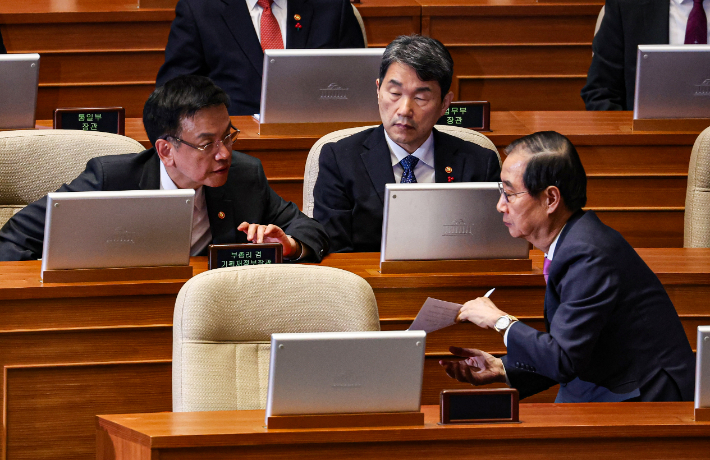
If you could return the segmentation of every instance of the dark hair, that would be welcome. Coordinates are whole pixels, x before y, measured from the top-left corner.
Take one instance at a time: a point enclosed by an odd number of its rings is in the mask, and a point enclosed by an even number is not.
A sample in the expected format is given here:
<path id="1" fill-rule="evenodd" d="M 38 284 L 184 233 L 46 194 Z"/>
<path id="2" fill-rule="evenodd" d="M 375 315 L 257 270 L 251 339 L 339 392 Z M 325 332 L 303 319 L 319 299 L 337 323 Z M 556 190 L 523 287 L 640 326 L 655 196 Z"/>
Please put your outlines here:
<path id="1" fill-rule="evenodd" d="M 163 86 L 156 88 L 145 103 L 143 113 L 143 123 L 150 142 L 155 145 L 156 140 L 168 136 L 179 137 L 180 133 L 182 120 L 193 116 L 198 111 L 205 108 L 221 105 L 229 107 L 230 100 L 227 94 L 207 77 L 194 75 L 182 75 L 174 78 L 166 82 Z"/>
<path id="2" fill-rule="evenodd" d="M 585 171 L 578 154 L 575 148 L 568 138 L 554 131 L 543 131 L 534 133 L 519 139 L 510 144 L 505 150 L 508 155 L 520 149 L 531 155 L 523 175 L 523 183 L 527 190 L 532 196 L 536 196 L 549 186 L 556 186 L 560 191 L 565 205 L 571 212 L 575 212 L 585 206 L 587 200 L 586 191 L 587 180 Z"/>
<path id="3" fill-rule="evenodd" d="M 393 62 L 397 62 L 412 67 L 421 81 L 437 81 L 440 87 L 442 102 L 450 88 L 453 76 L 453 60 L 449 52 L 441 42 L 429 37 L 414 34 L 409 36 L 401 35 L 394 40 L 385 48 L 380 67 L 379 79 L 382 86 L 388 69 Z"/>

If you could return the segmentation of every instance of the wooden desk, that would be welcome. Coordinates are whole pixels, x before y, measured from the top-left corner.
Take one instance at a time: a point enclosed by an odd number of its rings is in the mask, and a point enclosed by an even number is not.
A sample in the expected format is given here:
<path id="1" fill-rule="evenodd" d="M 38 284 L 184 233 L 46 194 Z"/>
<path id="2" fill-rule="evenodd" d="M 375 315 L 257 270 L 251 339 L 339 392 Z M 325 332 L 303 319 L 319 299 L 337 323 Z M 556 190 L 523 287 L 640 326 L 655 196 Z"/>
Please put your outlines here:
<path id="1" fill-rule="evenodd" d="M 491 112 L 492 132 L 486 133 L 503 155 L 503 149 L 513 140 L 536 131 L 556 130 L 568 136 L 579 152 L 588 177 L 588 198 L 587 209 L 594 209 L 604 222 L 621 232 L 634 247 L 683 247 L 683 224 L 688 165 L 693 144 L 699 132 L 676 133 L 668 132 L 632 132 L 632 112 Z M 302 206 L 303 173 L 308 152 L 319 137 L 313 136 L 290 137 L 280 136 L 259 136 L 257 122 L 251 117 L 233 117 L 233 123 L 242 131 L 234 147 L 262 160 L 269 183 L 284 198 Z M 140 119 L 128 119 L 126 123 L 126 135 L 140 141 L 146 148 L 150 146 Z M 42 121 L 39 125 L 51 127 L 51 121 Z"/>
<path id="2" fill-rule="evenodd" d="M 183 282 L 175 280 L 114 283 L 90 283 L 43 285 L 39 279 L 40 262 L 0 262 L 0 365 L 3 369 L 3 429 L 7 459 L 61 458 L 88 459 L 93 457 L 95 414 L 171 411 L 171 373 L 172 321 L 175 298 Z M 361 276 L 374 288 L 383 330 L 406 329 L 428 296 L 460 303 L 481 295 L 492 287 L 497 287 L 493 298 L 500 307 L 535 327 L 543 328 L 544 281 L 541 273 L 542 255 L 533 251 L 533 271 L 521 273 L 444 274 L 440 275 L 382 275 L 377 272 L 378 254 L 345 254 L 328 256 L 322 264 L 349 270 Z M 660 278 L 674 303 L 694 348 L 697 324 L 710 324 L 710 310 L 706 304 L 710 294 L 710 249 L 638 249 L 639 253 Z M 479 329 L 471 324 L 459 324 L 428 335 L 423 397 L 423 404 L 437 404 L 440 389 L 466 387 L 447 377 L 436 362 L 447 355 L 449 345 L 478 347 L 494 353 L 504 353 L 501 337 L 493 331 Z M 194 258 L 193 264 L 196 274 L 206 269 L 205 258 Z M 554 390 L 530 400 L 534 402 L 551 402 Z"/>
<path id="3" fill-rule="evenodd" d="M 537 459 L 574 459 L 625 458 L 664 459 L 673 458 L 706 459 L 710 450 L 710 422 L 693 422 L 692 403 L 589 403 L 585 404 L 520 404 L 520 424 L 439 425 L 438 406 L 424 406 L 425 426 L 350 429 L 268 430 L 264 427 L 264 411 L 240 411 L 117 415 L 96 417 L 97 460 L 133 460 L 154 458 L 189 459 L 254 459 L 277 458 L 302 459 L 324 458 L 411 459 L 507 459 L 514 458 Z"/>

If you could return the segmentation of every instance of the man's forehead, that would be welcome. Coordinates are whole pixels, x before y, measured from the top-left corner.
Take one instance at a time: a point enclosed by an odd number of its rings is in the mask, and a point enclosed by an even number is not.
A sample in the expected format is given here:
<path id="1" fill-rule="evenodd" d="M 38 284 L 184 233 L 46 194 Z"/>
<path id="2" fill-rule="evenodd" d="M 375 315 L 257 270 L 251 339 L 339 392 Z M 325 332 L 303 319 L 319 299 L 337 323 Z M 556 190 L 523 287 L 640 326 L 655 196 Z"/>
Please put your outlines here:
<path id="1" fill-rule="evenodd" d="M 519 152 L 516 150 L 509 154 L 503 164 L 501 172 L 501 181 L 507 184 L 522 184 L 522 177 L 527 165 L 529 158 L 528 154 Z"/>
<path id="2" fill-rule="evenodd" d="M 184 115 L 180 120 L 180 129 L 182 133 L 189 133 L 197 136 L 219 134 L 227 130 L 230 124 L 230 119 L 225 106 L 214 106 L 201 109 L 191 114 Z"/>
<path id="3" fill-rule="evenodd" d="M 425 81 L 420 79 L 413 67 L 403 63 L 397 62 L 393 62 L 389 67 L 385 75 L 385 83 L 413 84 L 418 88 L 427 88 L 433 91 L 437 89 L 440 90 L 440 86 L 438 80 L 431 80 Z M 405 77 L 409 80 L 407 81 L 399 81 Z"/>

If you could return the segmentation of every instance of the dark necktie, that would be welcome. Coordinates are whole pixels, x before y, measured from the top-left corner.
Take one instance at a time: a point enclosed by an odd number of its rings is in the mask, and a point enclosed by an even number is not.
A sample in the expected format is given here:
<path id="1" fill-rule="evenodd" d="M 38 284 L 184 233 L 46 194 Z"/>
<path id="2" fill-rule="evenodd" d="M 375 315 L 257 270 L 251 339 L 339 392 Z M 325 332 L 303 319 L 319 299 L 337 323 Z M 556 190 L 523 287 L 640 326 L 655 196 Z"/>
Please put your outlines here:
<path id="1" fill-rule="evenodd" d="M 271 7 L 273 0 L 258 0 L 257 5 L 261 6 L 263 10 L 260 21 L 260 33 L 262 50 L 271 49 L 284 49 L 283 39 L 278 22 L 273 14 Z"/>
<path id="2" fill-rule="evenodd" d="M 548 282 L 549 272 L 549 267 L 551 263 L 551 260 L 545 257 L 544 259 L 543 270 L 543 275 L 546 283 Z"/>
<path id="3" fill-rule="evenodd" d="M 685 40 L 684 44 L 707 44 L 707 17 L 702 4 L 702 0 L 694 0 L 694 4 L 689 16 L 686 29 Z"/>
<path id="4" fill-rule="evenodd" d="M 414 174 L 414 170 L 419 160 L 418 158 L 410 154 L 400 161 L 403 168 L 403 172 L 402 177 L 400 183 L 418 183 Z"/>

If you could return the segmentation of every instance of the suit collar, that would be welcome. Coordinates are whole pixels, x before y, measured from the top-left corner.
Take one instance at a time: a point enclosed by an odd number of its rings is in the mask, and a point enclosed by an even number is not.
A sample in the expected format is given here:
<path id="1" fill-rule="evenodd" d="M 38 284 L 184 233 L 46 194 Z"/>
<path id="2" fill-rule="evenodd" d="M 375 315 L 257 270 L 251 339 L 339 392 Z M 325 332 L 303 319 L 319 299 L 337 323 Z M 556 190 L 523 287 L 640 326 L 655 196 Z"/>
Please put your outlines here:
<path id="1" fill-rule="evenodd" d="M 445 136 L 440 132 L 434 128 L 433 130 L 434 134 L 435 178 L 436 183 L 456 182 L 461 180 L 461 175 L 463 171 L 465 160 L 464 156 L 458 154 L 458 147 L 453 137 Z"/>
<path id="2" fill-rule="evenodd" d="M 364 150 L 361 157 L 372 183 L 376 191 L 380 201 L 384 202 L 384 198 L 385 184 L 395 182 L 394 174 L 390 159 L 390 152 L 384 134 L 384 128 L 381 124 L 379 127 L 375 128 L 363 143 Z"/>
<path id="3" fill-rule="evenodd" d="M 306 48 L 307 39 L 311 30 L 311 26 L 314 8 L 310 0 L 288 0 L 286 24 L 287 29 L 286 34 L 287 39 L 286 43 L 286 47 L 290 49 L 301 49 Z M 296 15 L 300 16 L 299 20 L 294 19 Z M 298 23 L 301 27 L 296 27 Z"/>
<path id="4" fill-rule="evenodd" d="M 153 190 L 160 189 L 160 162 L 159 157 L 154 148 L 151 148 L 152 154 L 145 164 L 138 186 L 140 190 Z"/>
<path id="5" fill-rule="evenodd" d="M 636 2 L 628 2 L 627 4 L 630 11 L 630 15 L 639 18 L 639 22 L 642 26 L 637 29 L 646 33 L 640 38 L 640 43 L 669 43 L 669 22 L 670 2 L 667 0 L 644 0 Z"/>
<path id="6" fill-rule="evenodd" d="M 263 52 L 259 41 L 245 0 L 221 0 L 226 5 L 221 15 L 227 26 L 234 38 L 237 46 L 239 46 L 259 75 L 262 75 L 263 69 Z"/>
<path id="7" fill-rule="evenodd" d="M 560 247 L 562 247 L 565 239 L 569 232 L 579 220 L 583 216 L 585 215 L 585 211 L 579 210 L 570 217 L 566 223 L 559 236 L 557 240 L 557 243 L 554 251 L 558 251 Z M 593 211 L 589 211 L 593 213 Z"/>

